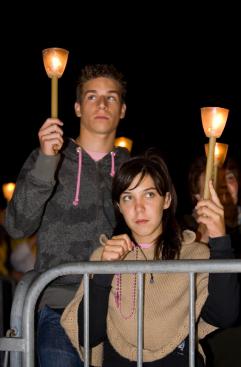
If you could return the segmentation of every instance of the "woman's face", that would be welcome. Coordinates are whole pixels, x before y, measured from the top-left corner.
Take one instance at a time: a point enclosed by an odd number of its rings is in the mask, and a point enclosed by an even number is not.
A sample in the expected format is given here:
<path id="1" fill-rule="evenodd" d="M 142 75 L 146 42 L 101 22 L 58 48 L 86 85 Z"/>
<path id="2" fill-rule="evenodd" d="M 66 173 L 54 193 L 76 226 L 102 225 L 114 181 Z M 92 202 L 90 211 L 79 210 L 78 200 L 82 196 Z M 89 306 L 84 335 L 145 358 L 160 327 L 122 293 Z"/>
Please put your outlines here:
<path id="1" fill-rule="evenodd" d="M 230 170 L 219 169 L 218 180 L 218 185 L 217 189 L 219 197 L 223 205 L 226 205 L 232 199 L 232 203 L 236 205 L 238 200 L 238 182 L 233 172 L 229 171 Z M 204 172 L 200 175 L 198 184 L 199 186 L 199 193 L 195 195 L 196 199 L 199 200 L 203 197 L 205 181 L 205 172 Z"/>
<path id="2" fill-rule="evenodd" d="M 220 168 L 218 174 L 218 179 L 217 192 L 221 201 L 224 206 L 227 204 L 232 203 L 233 205 L 237 205 L 238 197 L 238 182 L 233 172 Z"/>
<path id="3" fill-rule="evenodd" d="M 120 195 L 119 208 L 127 224 L 131 231 L 133 236 L 138 243 L 152 243 L 162 232 L 162 224 L 163 210 L 167 209 L 170 205 L 171 201 L 170 193 L 168 193 L 164 196 L 160 196 L 155 186 L 153 179 L 148 175 L 144 177 L 137 187 L 136 186 L 140 178 L 140 173 L 133 180 L 130 186 Z"/>
<path id="4" fill-rule="evenodd" d="M 226 170 L 225 175 L 227 187 L 232 199 L 233 203 L 236 205 L 238 201 L 238 182 L 233 172 L 228 170 Z"/>
<path id="5" fill-rule="evenodd" d="M 237 226 L 238 210 L 237 206 L 238 196 L 238 184 L 237 180 L 232 172 L 221 168 L 219 171 L 218 178 L 217 193 L 223 206 L 224 206 L 225 222 L 227 226 L 232 227 Z"/>

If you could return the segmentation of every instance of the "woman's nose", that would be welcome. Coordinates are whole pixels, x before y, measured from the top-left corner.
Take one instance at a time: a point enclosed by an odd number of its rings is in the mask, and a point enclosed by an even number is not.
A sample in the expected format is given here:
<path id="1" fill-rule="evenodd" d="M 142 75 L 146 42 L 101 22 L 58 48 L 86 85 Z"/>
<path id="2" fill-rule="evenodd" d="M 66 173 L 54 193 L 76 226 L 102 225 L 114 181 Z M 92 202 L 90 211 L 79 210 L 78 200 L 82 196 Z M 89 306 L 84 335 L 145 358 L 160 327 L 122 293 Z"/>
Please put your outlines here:
<path id="1" fill-rule="evenodd" d="M 144 204 L 142 200 L 136 200 L 135 206 L 137 211 L 142 211 L 144 208 Z"/>

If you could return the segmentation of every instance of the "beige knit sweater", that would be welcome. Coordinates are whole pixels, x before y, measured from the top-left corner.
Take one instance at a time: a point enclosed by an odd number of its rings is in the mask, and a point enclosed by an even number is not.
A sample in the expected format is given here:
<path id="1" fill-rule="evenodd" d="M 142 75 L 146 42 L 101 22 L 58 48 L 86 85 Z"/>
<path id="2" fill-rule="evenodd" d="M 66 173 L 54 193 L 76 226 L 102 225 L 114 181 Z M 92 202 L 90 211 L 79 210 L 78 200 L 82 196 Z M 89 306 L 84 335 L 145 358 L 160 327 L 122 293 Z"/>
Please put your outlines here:
<path id="1" fill-rule="evenodd" d="M 145 274 L 144 291 L 144 332 L 143 361 L 148 362 L 160 359 L 172 352 L 189 334 L 189 281 L 188 274 L 184 273 L 172 273 L 160 274 L 154 273 L 154 283 L 150 283 L 150 274 Z M 126 320 L 121 314 L 115 303 L 116 276 L 112 282 L 112 288 L 109 298 L 109 305 L 107 319 L 107 332 L 110 343 L 119 354 L 130 360 L 137 360 L 137 319 L 136 308 L 133 316 Z M 83 360 L 83 348 L 79 348 L 78 337 L 78 306 L 83 296 L 83 288 L 81 284 L 72 302 L 66 308 L 61 319 L 61 323 L 73 344 Z M 207 246 L 203 244 L 195 242 L 195 236 L 194 232 L 188 231 L 184 231 L 184 238 L 180 255 L 180 259 L 208 259 L 210 254 Z M 198 320 L 200 313 L 208 295 L 208 273 L 204 273 L 196 275 L 196 319 Z M 133 274 L 122 274 L 122 299 L 121 304 L 122 310 L 122 314 L 129 315 L 132 307 L 132 302 Z M 102 344 L 91 349 L 90 360 L 90 364 L 94 366 L 101 366 L 102 362 Z M 199 339 L 215 329 L 200 319 L 198 327 L 198 333 Z M 103 248 L 99 247 L 91 256 L 92 261 L 100 260 Z M 145 252 L 146 259 L 152 260 L 154 255 L 154 247 L 141 250 Z M 135 260 L 135 253 L 131 251 L 125 259 L 128 260 Z M 138 260 L 146 260 L 139 249 Z"/>

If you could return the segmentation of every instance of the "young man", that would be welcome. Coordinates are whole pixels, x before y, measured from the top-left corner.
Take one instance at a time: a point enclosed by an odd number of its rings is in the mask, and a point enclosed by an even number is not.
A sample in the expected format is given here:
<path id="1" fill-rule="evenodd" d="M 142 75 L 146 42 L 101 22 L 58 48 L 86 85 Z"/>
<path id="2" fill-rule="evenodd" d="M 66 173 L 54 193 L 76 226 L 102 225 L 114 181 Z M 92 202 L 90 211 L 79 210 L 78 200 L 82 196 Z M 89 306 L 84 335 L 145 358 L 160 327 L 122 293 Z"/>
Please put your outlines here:
<path id="1" fill-rule="evenodd" d="M 122 148 L 114 148 L 114 140 L 119 121 L 125 116 L 126 106 L 124 101 L 126 89 L 126 85 L 122 75 L 111 65 L 90 65 L 83 68 L 77 87 L 77 96 L 75 106 L 76 115 L 80 118 L 80 127 L 79 136 L 75 139 L 68 139 L 63 137 L 63 123 L 58 119 L 47 118 L 39 131 L 40 148 L 33 151 L 25 163 L 19 175 L 13 197 L 7 209 L 5 225 L 10 235 L 15 238 L 28 236 L 37 231 L 37 257 L 35 267 L 37 271 L 42 272 L 52 267 L 66 262 L 87 261 L 99 242 L 99 234 L 104 233 L 110 236 L 115 225 L 115 218 L 111 198 L 111 185 L 115 170 L 124 161 L 128 158 L 128 151 Z M 80 365 L 79 357 L 72 347 L 59 322 L 62 311 L 74 294 L 79 284 L 79 276 L 65 276 L 54 281 L 44 292 L 40 300 L 37 342 L 39 362 L 40 366 L 76 367 Z"/>

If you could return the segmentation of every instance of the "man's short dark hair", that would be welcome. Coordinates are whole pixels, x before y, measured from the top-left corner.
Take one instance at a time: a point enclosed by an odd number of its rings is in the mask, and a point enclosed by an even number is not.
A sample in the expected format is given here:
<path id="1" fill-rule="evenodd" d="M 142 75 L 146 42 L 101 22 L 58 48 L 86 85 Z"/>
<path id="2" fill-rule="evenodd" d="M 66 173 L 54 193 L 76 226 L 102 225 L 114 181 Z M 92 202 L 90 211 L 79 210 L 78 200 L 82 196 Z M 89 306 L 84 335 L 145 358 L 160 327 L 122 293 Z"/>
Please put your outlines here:
<path id="1" fill-rule="evenodd" d="M 104 77 L 112 79 L 118 82 L 120 86 L 120 94 L 122 102 L 124 102 L 126 94 L 126 82 L 123 75 L 120 71 L 118 71 L 114 65 L 110 64 L 95 64 L 91 65 L 87 65 L 82 69 L 78 82 L 76 92 L 76 101 L 81 102 L 83 90 L 83 85 L 87 82 L 92 79 L 95 79 L 100 77 Z"/>

